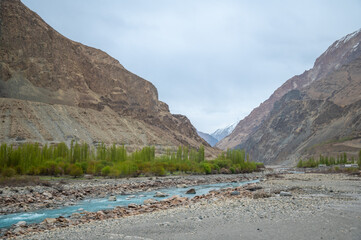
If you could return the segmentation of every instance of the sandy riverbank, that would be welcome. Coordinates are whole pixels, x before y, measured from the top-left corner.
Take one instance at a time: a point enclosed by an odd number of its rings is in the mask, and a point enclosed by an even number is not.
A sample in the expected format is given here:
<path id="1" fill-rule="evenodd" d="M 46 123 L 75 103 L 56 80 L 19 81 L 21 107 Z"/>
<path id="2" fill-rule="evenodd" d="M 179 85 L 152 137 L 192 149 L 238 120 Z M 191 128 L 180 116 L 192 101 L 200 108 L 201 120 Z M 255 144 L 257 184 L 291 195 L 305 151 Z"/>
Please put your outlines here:
<path id="1" fill-rule="evenodd" d="M 216 197 L 202 200 L 193 204 L 129 217 L 92 222 L 68 228 L 52 230 L 32 235 L 25 236 L 19 239 L 360 239 L 361 233 L 361 181 L 360 177 L 341 174 L 289 174 L 271 177 L 257 185 L 263 189 L 256 190 L 271 197 L 265 198 L 236 197 L 232 196 L 224 198 Z M 293 196 L 280 196 L 280 191 L 289 192 Z"/>

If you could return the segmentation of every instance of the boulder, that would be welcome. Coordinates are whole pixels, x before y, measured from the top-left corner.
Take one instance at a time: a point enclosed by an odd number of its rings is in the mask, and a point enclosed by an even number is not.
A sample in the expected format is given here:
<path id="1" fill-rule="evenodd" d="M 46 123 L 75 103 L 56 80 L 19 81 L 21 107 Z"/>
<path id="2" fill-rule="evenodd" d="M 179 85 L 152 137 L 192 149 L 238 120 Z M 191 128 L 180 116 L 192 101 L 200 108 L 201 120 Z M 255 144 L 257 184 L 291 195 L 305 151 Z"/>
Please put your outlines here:
<path id="1" fill-rule="evenodd" d="M 54 218 L 47 218 L 45 219 L 44 219 L 42 223 L 50 224 L 54 224 L 57 220 Z"/>
<path id="2" fill-rule="evenodd" d="M 128 208 L 138 208 L 138 205 L 133 203 L 132 203 L 128 205 Z"/>
<path id="3" fill-rule="evenodd" d="M 71 213 L 71 218 L 76 218 L 74 219 L 81 218 L 81 214 L 79 213 L 73 213 L 72 215 Z"/>
<path id="4" fill-rule="evenodd" d="M 143 204 L 151 204 L 159 202 L 158 201 L 154 199 L 147 199 L 143 201 Z"/>
<path id="5" fill-rule="evenodd" d="M 116 196 L 110 196 L 108 199 L 108 201 L 116 201 L 116 199 L 117 201 Z"/>
<path id="6" fill-rule="evenodd" d="M 86 179 L 93 179 L 94 177 L 94 176 L 89 174 L 85 174 L 84 177 Z"/>
<path id="7" fill-rule="evenodd" d="M 196 192 L 194 188 L 189 189 L 186 193 L 187 194 L 196 194 Z"/>
<path id="8" fill-rule="evenodd" d="M 185 184 L 179 184 L 175 187 L 180 188 L 187 188 L 187 185 Z"/>
<path id="9" fill-rule="evenodd" d="M 21 227 L 26 226 L 27 222 L 26 224 L 26 221 L 18 221 L 20 222 L 16 223 L 16 226 Z"/>
<path id="10" fill-rule="evenodd" d="M 167 197 L 168 195 L 168 194 L 160 192 L 156 192 L 154 196 L 155 197 Z"/>

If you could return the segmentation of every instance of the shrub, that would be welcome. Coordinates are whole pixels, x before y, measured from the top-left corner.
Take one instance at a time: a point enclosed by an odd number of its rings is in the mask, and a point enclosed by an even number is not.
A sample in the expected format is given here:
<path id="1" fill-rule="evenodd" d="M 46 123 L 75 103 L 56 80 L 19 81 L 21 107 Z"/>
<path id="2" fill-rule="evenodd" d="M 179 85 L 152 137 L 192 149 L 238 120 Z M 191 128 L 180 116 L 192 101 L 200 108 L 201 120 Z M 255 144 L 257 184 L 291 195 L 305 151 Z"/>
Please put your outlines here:
<path id="1" fill-rule="evenodd" d="M 63 173 L 63 169 L 60 167 L 58 167 L 57 163 L 54 161 L 48 161 L 42 166 L 41 167 L 40 172 L 41 170 L 41 174 L 46 175 L 50 175 L 55 176 Z"/>
<path id="2" fill-rule="evenodd" d="M 2 171 L 2 176 L 6 178 L 7 177 L 9 178 L 14 176 L 16 173 L 16 172 L 13 168 L 9 167 L 8 168 L 4 168 Z"/>
<path id="3" fill-rule="evenodd" d="M 208 163 L 202 163 L 202 165 L 203 169 L 206 174 L 210 174 L 212 170 L 211 165 Z"/>
<path id="4" fill-rule="evenodd" d="M 161 165 L 156 165 L 153 169 L 153 173 L 157 176 L 162 176 L 166 175 L 166 172 L 163 166 Z"/>
<path id="5" fill-rule="evenodd" d="M 74 178 L 79 177 L 83 175 L 83 171 L 81 167 L 77 165 L 71 165 L 70 175 L 74 177 Z"/>
<path id="6" fill-rule="evenodd" d="M 39 175 L 40 173 L 40 169 L 38 167 L 32 166 L 31 166 L 27 173 L 29 175 Z"/>
<path id="7" fill-rule="evenodd" d="M 111 177 L 116 178 L 120 176 L 120 172 L 116 169 L 115 168 L 111 168 L 109 173 L 108 176 Z"/>
<path id="8" fill-rule="evenodd" d="M 106 167 L 102 168 L 101 173 L 102 176 L 108 176 L 109 175 L 111 170 L 110 166 L 104 166 Z"/>
<path id="9" fill-rule="evenodd" d="M 302 168 L 303 166 L 303 162 L 301 158 L 297 164 L 297 168 Z"/>

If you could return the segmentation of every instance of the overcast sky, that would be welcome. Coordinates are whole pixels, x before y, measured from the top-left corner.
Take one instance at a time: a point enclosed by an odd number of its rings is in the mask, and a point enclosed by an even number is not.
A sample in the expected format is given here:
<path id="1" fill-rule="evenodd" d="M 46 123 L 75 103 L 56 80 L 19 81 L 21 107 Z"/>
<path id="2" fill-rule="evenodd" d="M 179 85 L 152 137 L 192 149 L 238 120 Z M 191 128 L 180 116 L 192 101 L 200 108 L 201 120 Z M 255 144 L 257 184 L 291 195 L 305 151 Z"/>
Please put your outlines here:
<path id="1" fill-rule="evenodd" d="M 251 0 L 246 1 L 176 0 L 22 0 L 24 4 L 37 13 L 57 31 L 71 39 L 102 50 L 120 61 L 127 69 L 151 82 L 157 87 L 160 99 L 168 104 L 172 113 L 178 113 L 186 115 L 198 130 L 209 133 L 238 121 L 246 116 L 288 79 L 312 67 L 315 60 L 321 54 L 336 40 L 361 28 L 361 0 L 334 1 L 330 0 L 289 1 Z"/>

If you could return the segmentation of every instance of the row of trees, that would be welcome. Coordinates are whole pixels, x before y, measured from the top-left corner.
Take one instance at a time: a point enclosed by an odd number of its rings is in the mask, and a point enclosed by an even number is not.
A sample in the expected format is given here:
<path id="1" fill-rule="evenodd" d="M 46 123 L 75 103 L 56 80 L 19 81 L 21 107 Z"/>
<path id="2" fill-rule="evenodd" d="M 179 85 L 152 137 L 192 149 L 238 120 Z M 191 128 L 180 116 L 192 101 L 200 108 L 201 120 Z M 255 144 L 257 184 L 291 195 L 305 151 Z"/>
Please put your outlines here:
<path id="1" fill-rule="evenodd" d="M 80 144 L 72 141 L 69 148 L 65 143 L 50 146 L 46 145 L 42 147 L 37 143 L 26 143 L 15 148 L 13 145 L 1 144 L 0 149 L 0 171 L 3 176 L 10 176 L 15 174 L 40 175 L 50 175 L 54 176 L 65 175 L 80 176 L 86 173 L 99 176 L 122 177 L 137 176 L 141 175 L 150 176 L 152 175 L 161 176 L 178 172 L 185 173 L 199 174 L 222 173 L 231 173 L 250 172 L 258 169 L 261 165 L 250 161 L 243 150 L 229 150 L 213 160 L 206 161 L 204 155 L 204 147 L 201 145 L 198 149 L 190 148 L 186 146 L 180 146 L 177 150 L 167 149 L 163 155 L 156 156 L 155 147 L 145 147 L 132 153 L 128 153 L 125 146 L 99 144 L 96 148 L 92 147 L 85 143 Z"/>
<path id="2" fill-rule="evenodd" d="M 337 165 L 344 164 L 350 164 L 357 163 L 360 168 L 361 166 L 361 151 L 360 149 L 358 156 L 358 160 L 353 157 L 349 158 L 346 153 L 339 155 L 335 158 L 336 157 L 331 157 L 320 155 L 317 161 L 317 158 L 316 160 L 312 157 L 306 160 L 304 160 L 300 159 L 297 165 L 297 167 L 302 168 L 312 168 L 317 167 L 320 165 L 318 164 L 323 164 L 327 166 Z"/>

